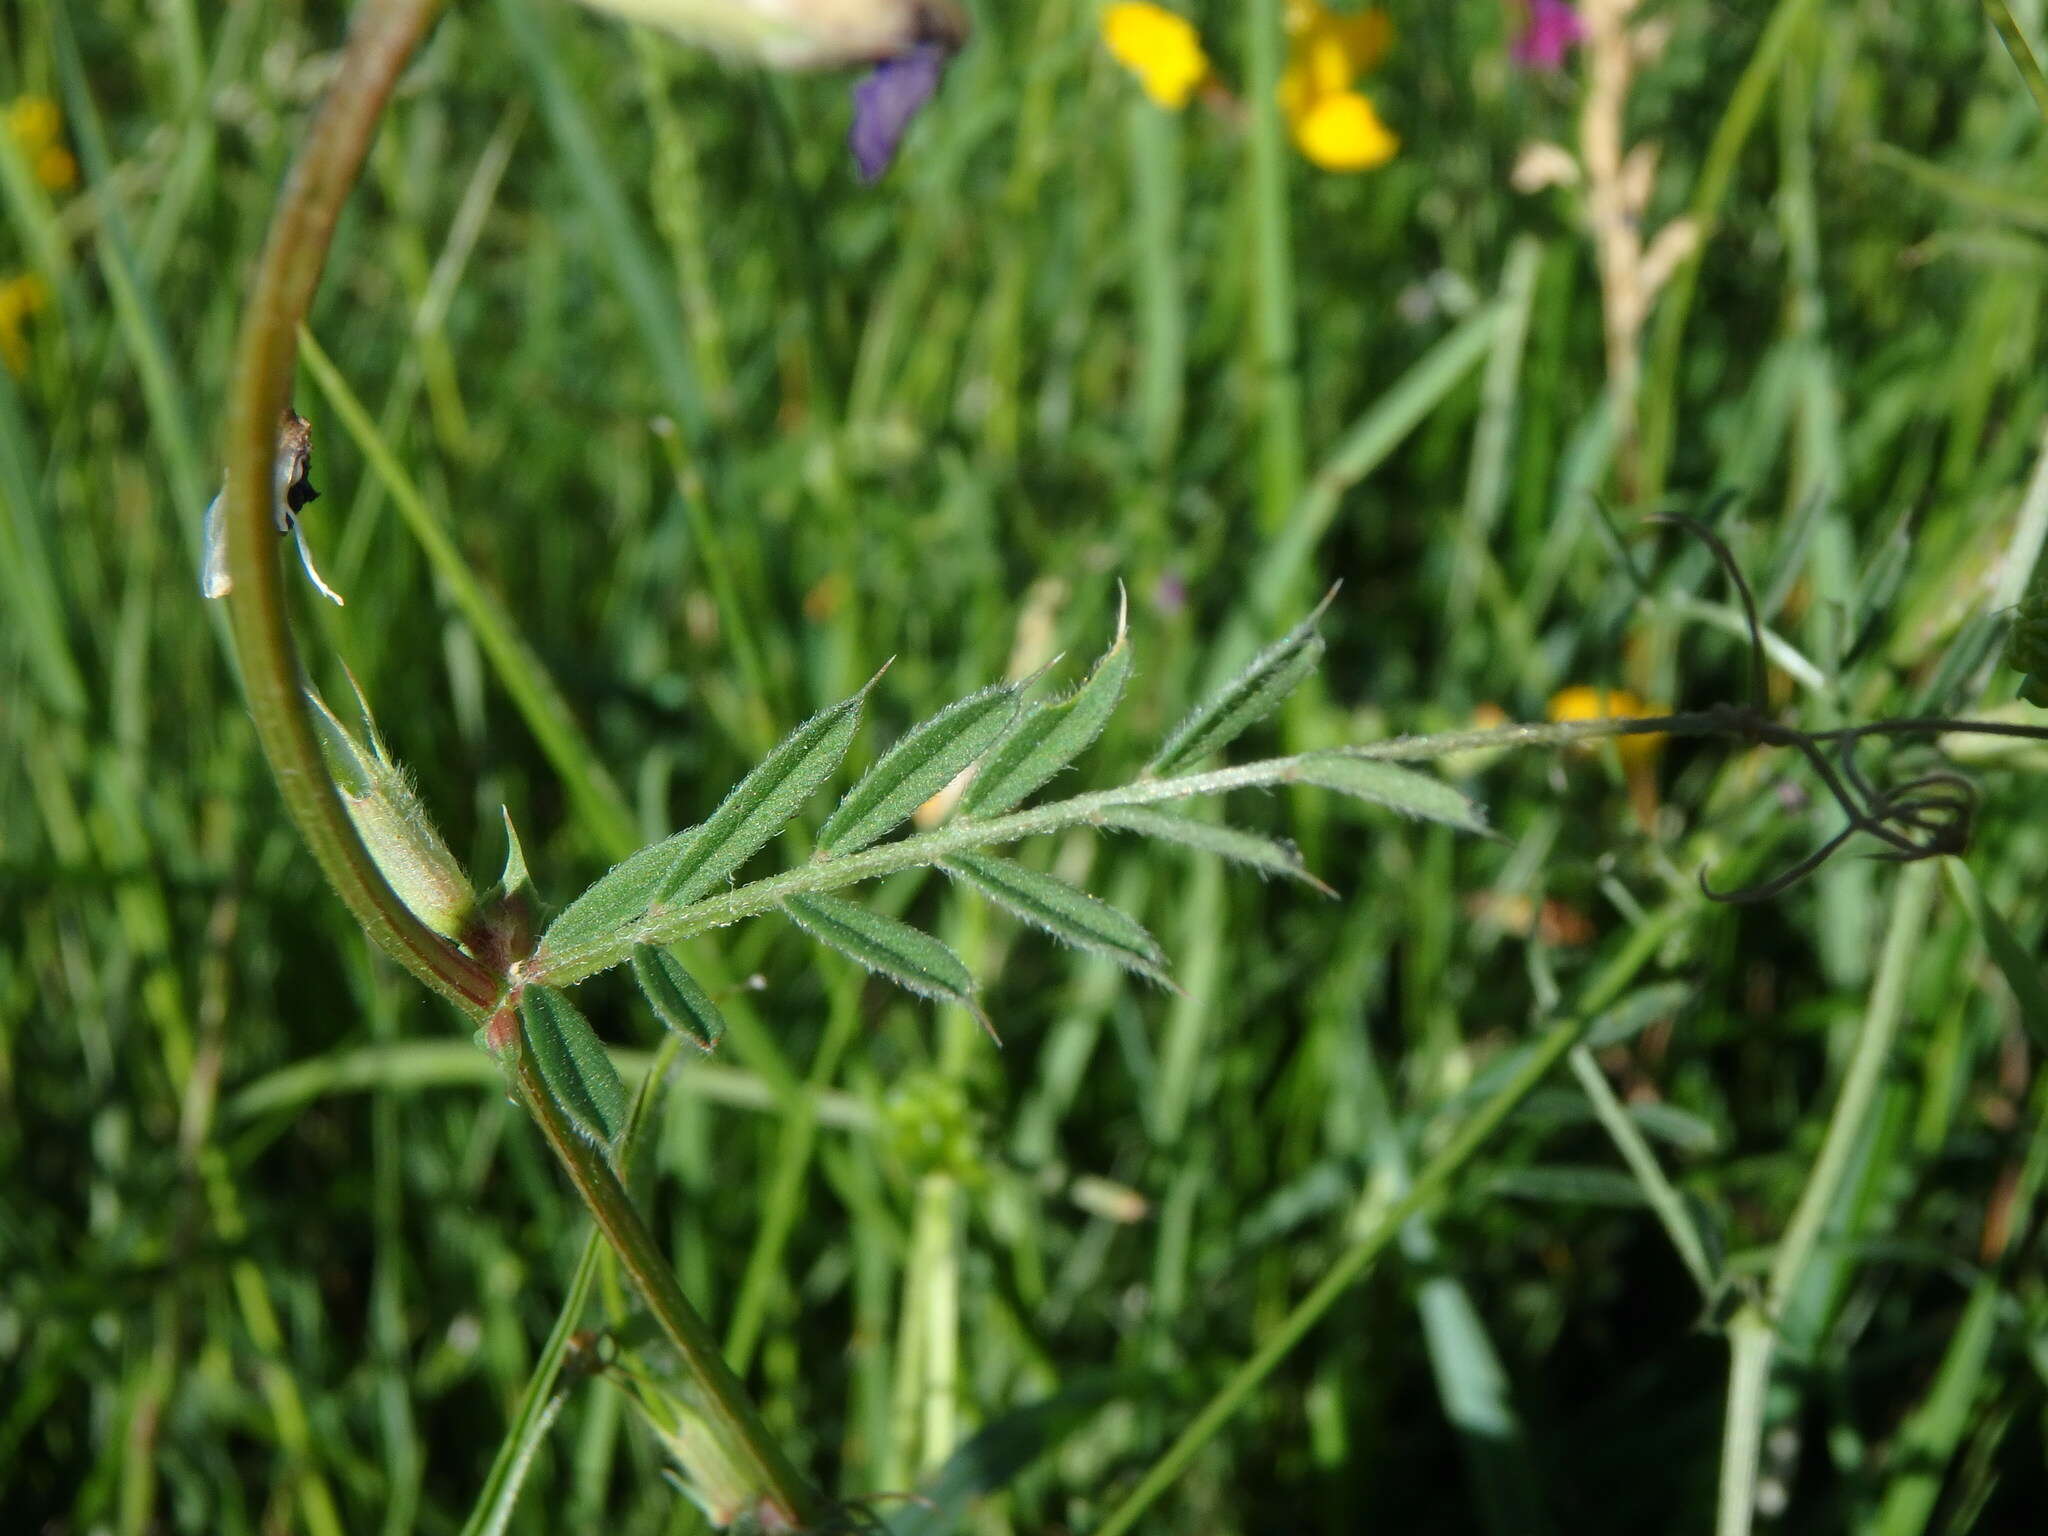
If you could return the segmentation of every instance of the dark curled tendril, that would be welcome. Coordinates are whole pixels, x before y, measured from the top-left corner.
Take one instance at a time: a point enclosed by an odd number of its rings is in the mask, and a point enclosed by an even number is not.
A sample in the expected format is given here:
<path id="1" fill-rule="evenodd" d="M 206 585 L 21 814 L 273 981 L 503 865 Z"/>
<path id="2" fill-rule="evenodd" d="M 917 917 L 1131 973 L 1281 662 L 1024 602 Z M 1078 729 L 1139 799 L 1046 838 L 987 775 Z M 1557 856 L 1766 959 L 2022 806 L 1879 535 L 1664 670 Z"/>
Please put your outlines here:
<path id="1" fill-rule="evenodd" d="M 1725 904 L 1752 904 L 1776 898 L 1815 872 L 1860 833 L 1884 845 L 1872 856 L 1888 862 L 1908 863 L 1967 851 L 1980 797 L 1975 782 L 1950 768 L 1934 768 L 1892 785 L 1876 785 L 1857 762 L 1857 749 L 1866 738 L 1907 739 L 1959 732 L 2048 742 L 2048 728 L 2011 723 L 1935 717 L 1905 717 L 1811 733 L 1775 720 L 1767 713 L 1766 663 L 1761 624 L 1753 592 L 1726 542 L 1699 518 L 1679 513 L 1652 514 L 1646 521 L 1683 530 L 1705 544 L 1728 579 L 1741 604 L 1748 640 L 1749 704 L 1714 708 L 1708 733 L 1798 751 L 1845 816 L 1845 825 L 1824 843 L 1778 873 L 1753 884 L 1724 891 L 1713 888 L 1704 869 L 1699 874 L 1700 889 L 1708 899 Z M 1652 729 L 1658 722 L 1637 722 Z"/>

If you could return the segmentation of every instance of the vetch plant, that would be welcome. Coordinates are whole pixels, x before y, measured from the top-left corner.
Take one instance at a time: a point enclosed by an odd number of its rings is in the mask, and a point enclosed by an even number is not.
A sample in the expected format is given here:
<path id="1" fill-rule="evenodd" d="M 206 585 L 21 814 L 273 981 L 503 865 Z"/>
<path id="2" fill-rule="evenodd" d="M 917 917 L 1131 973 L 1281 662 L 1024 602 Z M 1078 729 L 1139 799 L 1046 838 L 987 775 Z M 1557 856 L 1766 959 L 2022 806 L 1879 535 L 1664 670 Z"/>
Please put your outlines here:
<path id="1" fill-rule="evenodd" d="M 1856 747 L 1872 738 L 1974 730 L 2039 738 L 2039 729 L 1914 718 L 1812 733 L 1778 723 L 1764 708 L 1760 630 L 1746 583 L 1712 532 L 1690 523 L 1721 559 L 1744 601 L 1758 683 L 1749 704 L 1642 718 L 1597 718 L 1303 752 L 1218 767 L 1217 759 L 1281 706 L 1321 662 L 1320 609 L 1254 656 L 1169 731 L 1137 775 L 1106 789 L 1040 798 L 1100 737 L 1132 679 L 1134 644 L 1121 615 L 1107 649 L 1070 693 L 1049 696 L 1042 678 L 989 686 L 938 710 L 859 771 L 817 831 L 810 859 L 753 879 L 750 864 L 845 771 L 874 680 L 796 727 L 693 825 L 632 854 L 569 903 L 538 933 L 524 857 L 508 823 L 508 859 L 496 888 L 480 895 L 443 843 L 359 698 L 360 722 L 350 728 L 305 689 L 287 621 L 275 551 L 279 499 L 304 480 L 303 441 L 280 443 L 303 322 L 341 209 L 397 77 L 435 13 L 434 0 L 366 0 L 285 190 L 248 298 L 234 381 L 216 588 L 226 595 L 253 719 L 285 803 L 334 889 L 381 948 L 470 1019 L 647 1307 L 654 1343 L 620 1363 L 698 1504 L 715 1523 L 767 1530 L 826 1529 L 847 1514 L 813 1486 L 762 1420 L 626 1191 L 624 1154 L 660 1072 L 631 1104 L 612 1059 L 570 994 L 591 975 L 626 966 L 673 1040 L 713 1049 L 725 1029 L 716 999 L 672 949 L 683 940 L 754 917 L 777 917 L 894 985 L 979 1012 L 972 971 L 940 938 L 854 899 L 858 886 L 904 870 L 937 869 L 1056 939 L 1170 986 L 1169 956 L 1134 918 L 1067 881 L 1008 859 L 1002 850 L 1039 835 L 1087 827 L 1186 845 L 1269 873 L 1313 881 L 1291 846 L 1175 808 L 1248 788 L 1319 787 L 1384 810 L 1484 835 L 1485 815 L 1465 793 L 1405 763 L 1493 745 L 1556 745 L 1602 737 L 1710 736 L 1798 750 L 1849 815 L 1844 833 L 1776 878 L 1717 897 L 1762 900 L 1862 833 L 1903 862 L 1958 850 L 1968 830 L 1969 785 L 1942 768 L 1879 785 L 1857 765 Z M 1574 1055 L 1684 916 L 1688 896 L 1642 922 L 1620 952 L 1459 1122 L 1398 1196 L 1373 1211 L 1341 1257 L 1109 1517 L 1102 1532 L 1125 1530 L 1352 1281 L 1435 1199 L 1555 1066 Z M 496 1528 L 556 1400 L 543 1385 L 509 1439 L 474 1528 Z M 904 835 L 916 811 L 971 772 L 951 817 Z"/>

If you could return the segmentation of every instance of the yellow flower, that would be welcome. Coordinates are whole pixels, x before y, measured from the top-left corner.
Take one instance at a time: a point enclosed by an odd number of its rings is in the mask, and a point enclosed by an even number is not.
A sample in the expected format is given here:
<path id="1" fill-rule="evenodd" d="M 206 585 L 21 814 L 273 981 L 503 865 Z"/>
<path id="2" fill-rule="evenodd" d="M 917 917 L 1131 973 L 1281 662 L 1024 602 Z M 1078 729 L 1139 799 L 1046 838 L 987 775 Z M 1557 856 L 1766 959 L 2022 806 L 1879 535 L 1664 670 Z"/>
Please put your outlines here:
<path id="1" fill-rule="evenodd" d="M 31 95 L 17 98 L 6 110 L 6 129 L 26 151 L 33 153 L 54 144 L 60 125 L 60 114 L 54 102 L 49 97 Z"/>
<path id="2" fill-rule="evenodd" d="M 1575 685 L 1562 689 L 1550 699 L 1547 710 L 1548 718 L 1555 722 L 1647 718 L 1665 712 L 1648 705 L 1633 693 L 1624 690 Z M 1667 738 L 1662 732 L 1620 736 L 1615 740 L 1626 766 L 1653 761 Z"/>
<path id="3" fill-rule="evenodd" d="M 0 359 L 14 374 L 25 372 L 29 359 L 29 348 L 24 326 L 25 321 L 46 308 L 49 301 L 48 289 L 40 278 L 32 274 L 22 274 L 0 282 Z"/>
<path id="4" fill-rule="evenodd" d="M 1144 90 L 1160 106 L 1174 110 L 1183 109 L 1211 70 L 1196 29 L 1184 18 L 1164 7 L 1139 0 L 1127 0 L 1110 6 L 1102 16 L 1101 37 L 1111 55 L 1138 78 Z"/>
<path id="5" fill-rule="evenodd" d="M 1362 171 L 1386 163 L 1399 149 L 1399 138 L 1382 122 L 1369 99 L 1355 88 L 1357 80 L 1379 65 L 1392 43 L 1391 19 L 1382 11 L 1334 12 L 1314 0 L 1290 0 L 1288 11 L 1289 54 L 1279 87 L 1279 100 L 1299 151 L 1314 164 L 1332 171 Z"/>
<path id="6" fill-rule="evenodd" d="M 1322 169 L 1349 173 L 1371 169 L 1391 159 L 1399 147 L 1399 139 L 1381 121 L 1368 98 L 1352 90 L 1323 97 L 1293 122 L 1295 142 L 1304 156 Z"/>
<path id="7" fill-rule="evenodd" d="M 34 172 L 39 182 L 46 188 L 52 190 L 66 190 L 77 180 L 77 164 L 71 153 L 62 147 L 52 146 L 35 157 Z"/>
<path id="8" fill-rule="evenodd" d="M 77 179 L 77 164 L 71 153 L 57 142 L 61 124 L 60 114 L 54 102 L 44 96 L 23 96 L 10 104 L 5 113 L 6 128 L 29 162 L 37 179 L 46 188 L 59 191 L 70 187 Z"/>

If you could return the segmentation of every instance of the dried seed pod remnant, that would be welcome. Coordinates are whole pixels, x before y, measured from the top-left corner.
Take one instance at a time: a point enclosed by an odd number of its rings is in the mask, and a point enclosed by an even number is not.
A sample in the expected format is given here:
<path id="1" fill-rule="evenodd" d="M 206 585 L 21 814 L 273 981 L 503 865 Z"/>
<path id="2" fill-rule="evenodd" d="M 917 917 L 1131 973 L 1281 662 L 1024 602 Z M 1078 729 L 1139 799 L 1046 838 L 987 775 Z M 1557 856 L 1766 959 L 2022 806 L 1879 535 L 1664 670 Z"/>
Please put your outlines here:
<path id="1" fill-rule="evenodd" d="M 298 520 L 298 513 L 320 495 L 310 481 L 311 424 L 287 406 L 282 413 L 273 482 L 273 520 L 280 535 L 294 536 L 307 577 L 323 595 L 339 606 L 345 601 L 320 575 Z M 208 506 L 204 520 L 202 594 L 211 600 L 226 596 L 232 589 L 232 577 L 227 563 L 224 488 Z"/>

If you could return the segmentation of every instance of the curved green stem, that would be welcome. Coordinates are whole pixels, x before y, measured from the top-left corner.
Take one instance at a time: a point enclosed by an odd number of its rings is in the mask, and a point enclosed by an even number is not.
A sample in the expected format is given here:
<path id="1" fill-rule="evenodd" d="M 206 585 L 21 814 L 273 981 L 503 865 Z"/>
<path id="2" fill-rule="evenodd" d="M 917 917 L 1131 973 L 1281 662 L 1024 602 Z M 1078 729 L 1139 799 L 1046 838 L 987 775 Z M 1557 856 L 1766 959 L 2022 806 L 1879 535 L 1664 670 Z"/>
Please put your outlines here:
<path id="1" fill-rule="evenodd" d="M 410 912 L 373 863 L 334 788 L 312 726 L 286 612 L 271 520 L 278 423 L 291 395 L 299 327 L 310 309 L 338 220 L 399 74 L 439 9 L 440 0 L 366 0 L 356 13 L 334 82 L 316 110 L 279 201 L 244 312 L 232 386 L 225 499 L 232 629 L 256 731 L 287 807 L 329 881 L 375 943 L 475 1020 L 488 1016 L 506 991 L 506 977 L 439 937 Z M 523 1052 L 514 1079 L 541 1131 L 703 1394 L 702 1411 L 757 1480 L 760 1515 L 781 1517 L 782 1529 L 803 1528 L 819 1519 L 823 1505 L 769 1436 L 608 1163 L 569 1127 Z"/>
<path id="2" fill-rule="evenodd" d="M 373 940 L 405 968 L 475 1018 L 483 1018 L 504 990 L 492 971 L 438 936 L 410 912 L 377 870 L 334 790 L 311 724 L 285 608 L 272 516 L 273 473 L 280 416 L 289 402 L 296 358 L 296 328 L 310 308 L 342 205 L 356 178 L 396 78 L 439 6 L 439 0 L 368 0 L 357 13 L 335 82 L 316 110 L 279 202 L 244 311 L 231 394 L 225 503 L 229 569 L 234 581 L 228 607 L 245 689 L 257 732 L 286 807 L 331 884 Z"/>

